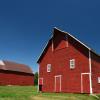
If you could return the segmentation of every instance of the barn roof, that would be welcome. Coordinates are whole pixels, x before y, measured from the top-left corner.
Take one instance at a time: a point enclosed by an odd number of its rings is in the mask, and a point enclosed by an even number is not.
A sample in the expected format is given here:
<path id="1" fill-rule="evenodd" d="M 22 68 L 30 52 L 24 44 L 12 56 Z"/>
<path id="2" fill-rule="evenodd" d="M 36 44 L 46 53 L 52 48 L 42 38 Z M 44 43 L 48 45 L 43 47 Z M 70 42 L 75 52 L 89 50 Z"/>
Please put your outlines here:
<path id="1" fill-rule="evenodd" d="M 60 31 L 60 32 L 68 35 L 72 38 L 77 41 L 85 47 L 95 54 L 100 57 L 100 55 L 95 52 L 95 51 L 85 44 L 72 35 L 69 33 L 61 30 L 55 27 L 54 26 L 54 30 Z M 45 53 L 45 51 L 46 51 L 49 44 L 53 37 L 53 35 L 47 43 L 41 54 L 38 59 L 37 63 L 39 63 L 39 62 L 42 58 Z M 54 32 L 54 31 L 53 30 L 53 32 Z"/>
<path id="2" fill-rule="evenodd" d="M 4 61 L 0 60 L 0 69 L 3 70 L 15 71 L 20 72 L 28 73 L 33 74 L 32 69 L 28 66 L 23 64 L 19 64 L 14 62 L 8 61 Z"/>

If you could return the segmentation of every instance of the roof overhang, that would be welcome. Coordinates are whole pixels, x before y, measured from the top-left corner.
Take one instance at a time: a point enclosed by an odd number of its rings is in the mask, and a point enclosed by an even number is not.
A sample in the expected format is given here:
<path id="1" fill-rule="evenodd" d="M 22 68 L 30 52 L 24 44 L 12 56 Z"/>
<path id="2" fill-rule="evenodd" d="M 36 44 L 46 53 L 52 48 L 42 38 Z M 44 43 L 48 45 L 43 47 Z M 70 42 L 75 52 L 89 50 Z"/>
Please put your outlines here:
<path id="1" fill-rule="evenodd" d="M 54 26 L 53 33 L 54 35 L 54 31 L 55 29 L 63 33 L 68 35 L 72 38 L 74 39 L 86 48 L 95 54 L 100 57 L 100 55 L 95 52 L 95 51 L 85 44 L 75 37 L 69 33 L 61 30 L 59 28 L 55 27 Z M 38 64 L 40 60 L 43 55 L 45 50 L 49 43 L 49 42 L 52 38 L 53 37 L 52 35 L 49 41 L 48 41 L 44 48 L 43 48 L 42 52 L 37 61 Z"/>

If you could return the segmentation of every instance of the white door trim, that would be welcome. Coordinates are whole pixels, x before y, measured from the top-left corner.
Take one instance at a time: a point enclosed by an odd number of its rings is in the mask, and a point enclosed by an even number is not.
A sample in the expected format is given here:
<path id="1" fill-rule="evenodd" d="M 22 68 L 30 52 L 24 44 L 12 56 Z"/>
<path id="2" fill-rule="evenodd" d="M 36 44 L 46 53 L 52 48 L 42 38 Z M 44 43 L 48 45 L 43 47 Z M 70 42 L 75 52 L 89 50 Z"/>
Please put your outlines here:
<path id="1" fill-rule="evenodd" d="M 61 83 L 62 77 L 61 79 L 62 75 L 57 75 L 53 77 L 55 77 L 55 83 L 54 88 L 55 86 L 54 90 L 56 93 L 56 78 L 59 77 L 60 79 L 60 93 L 62 90 L 62 81 Z"/>

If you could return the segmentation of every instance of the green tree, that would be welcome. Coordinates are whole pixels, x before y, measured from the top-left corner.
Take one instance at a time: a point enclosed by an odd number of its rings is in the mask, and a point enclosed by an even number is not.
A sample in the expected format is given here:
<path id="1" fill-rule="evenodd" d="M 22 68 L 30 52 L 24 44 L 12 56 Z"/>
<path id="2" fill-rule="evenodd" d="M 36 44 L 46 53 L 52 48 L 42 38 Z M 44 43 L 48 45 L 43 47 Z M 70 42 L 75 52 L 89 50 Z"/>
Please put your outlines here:
<path id="1" fill-rule="evenodd" d="M 38 72 L 35 72 L 34 77 L 34 85 L 38 85 Z"/>

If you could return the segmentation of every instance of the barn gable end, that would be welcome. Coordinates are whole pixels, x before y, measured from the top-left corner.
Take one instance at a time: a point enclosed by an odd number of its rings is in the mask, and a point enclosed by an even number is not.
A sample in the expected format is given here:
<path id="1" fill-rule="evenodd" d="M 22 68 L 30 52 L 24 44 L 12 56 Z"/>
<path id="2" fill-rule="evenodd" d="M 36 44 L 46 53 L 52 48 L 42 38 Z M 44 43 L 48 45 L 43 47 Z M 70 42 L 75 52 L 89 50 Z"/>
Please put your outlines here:
<path id="1" fill-rule="evenodd" d="M 91 67 L 93 66 L 92 63 L 92 54 L 95 54 L 96 57 L 100 58 L 100 56 L 93 51 L 93 50 L 83 43 L 76 38 L 71 35 L 68 33 L 60 30 L 56 28 L 54 28 L 53 34 L 52 38 L 51 38 L 46 46 L 43 51 L 37 62 L 39 63 L 39 78 L 42 79 L 43 82 L 42 87 L 42 91 L 45 92 L 61 92 L 78 93 L 93 93 L 93 89 L 94 90 L 92 81 L 93 81 L 92 75 L 92 71 Z M 47 72 L 47 65 L 50 64 L 51 66 L 50 72 Z M 72 66 L 74 66 L 74 68 L 71 68 L 71 61 L 74 61 Z M 100 66 L 100 63 L 99 64 Z"/>

